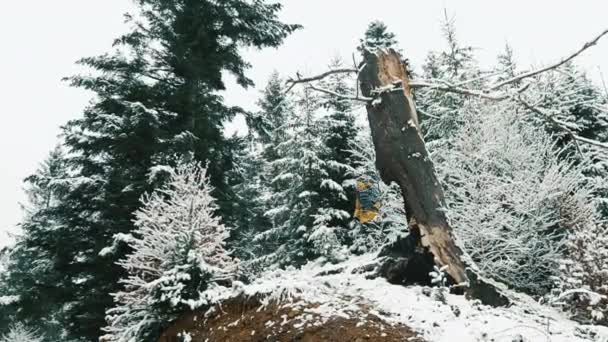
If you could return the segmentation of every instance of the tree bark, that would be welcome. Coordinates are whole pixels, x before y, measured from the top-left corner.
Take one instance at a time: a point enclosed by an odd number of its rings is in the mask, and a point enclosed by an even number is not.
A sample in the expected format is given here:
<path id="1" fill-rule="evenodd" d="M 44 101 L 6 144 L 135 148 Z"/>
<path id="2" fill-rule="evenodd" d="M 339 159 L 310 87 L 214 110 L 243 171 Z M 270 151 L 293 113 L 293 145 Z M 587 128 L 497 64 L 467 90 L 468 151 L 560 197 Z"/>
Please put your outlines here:
<path id="1" fill-rule="evenodd" d="M 388 183 L 395 182 L 400 186 L 404 200 L 410 232 L 416 233 L 422 245 L 431 252 L 439 266 L 447 266 L 446 272 L 456 284 L 468 282 L 465 264 L 462 260 L 462 251 L 457 245 L 443 209 L 444 205 L 444 194 L 423 139 L 405 65 L 396 51 L 389 49 L 374 53 L 366 52 L 364 56 L 364 66 L 360 73 L 359 78 L 362 94 L 375 100 L 367 104 L 367 112 L 376 154 L 376 165 L 384 182 Z"/>

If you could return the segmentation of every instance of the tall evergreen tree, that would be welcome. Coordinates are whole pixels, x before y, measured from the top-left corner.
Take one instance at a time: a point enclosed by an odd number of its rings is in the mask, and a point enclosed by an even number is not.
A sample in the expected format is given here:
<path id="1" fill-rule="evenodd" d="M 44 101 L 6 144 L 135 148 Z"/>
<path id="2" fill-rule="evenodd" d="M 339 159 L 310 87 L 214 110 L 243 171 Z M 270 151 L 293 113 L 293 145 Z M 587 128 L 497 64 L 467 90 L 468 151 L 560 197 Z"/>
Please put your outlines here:
<path id="1" fill-rule="evenodd" d="M 280 143 L 285 140 L 289 129 L 285 122 L 291 119 L 294 113 L 294 102 L 290 95 L 285 93 L 283 82 L 279 74 L 275 71 L 271 75 L 269 80 L 257 104 L 260 108 L 259 115 L 261 124 L 252 127 L 262 145 L 264 159 L 267 163 L 271 163 L 279 157 L 277 148 Z"/>
<path id="2" fill-rule="evenodd" d="M 353 173 L 355 161 L 351 150 L 351 146 L 355 139 L 357 132 L 352 102 L 332 95 L 326 95 L 321 98 L 321 105 L 327 112 L 320 122 L 322 129 L 320 138 L 325 146 L 324 154 L 320 156 L 325 162 L 326 178 L 322 180 L 319 192 L 319 201 L 320 207 L 318 212 L 315 216 L 315 222 L 313 229 L 320 238 L 324 235 L 329 236 L 323 239 L 333 240 L 333 236 L 337 236 L 341 243 L 349 243 L 345 240 L 351 220 L 350 213 L 354 207 L 354 184 Z M 343 74 L 334 74 L 322 81 L 322 87 L 338 94 L 347 94 L 353 91 L 352 85 L 354 80 Z M 329 65 L 329 69 L 337 69 L 343 67 L 342 59 L 336 58 Z M 328 249 L 337 247 L 332 245 L 323 248 Z"/>
<path id="3" fill-rule="evenodd" d="M 56 147 L 33 175 L 26 179 L 26 193 L 29 201 L 24 205 L 25 216 L 21 226 L 23 233 L 16 238 L 16 244 L 6 251 L 5 269 L 0 275 L 0 296 L 5 299 L 0 301 L 0 310 L 3 314 L 0 324 L 0 331 L 8 331 L 11 321 L 24 322 L 34 325 L 49 338 L 58 340 L 62 338 L 63 328 L 55 319 L 63 310 L 62 302 L 68 295 L 64 289 L 59 287 L 51 291 L 55 284 L 61 283 L 64 275 L 52 271 L 54 263 L 60 261 L 55 258 L 51 248 L 61 248 L 70 241 L 60 241 L 54 232 L 65 228 L 63 218 L 55 211 L 69 191 L 69 177 L 65 155 L 61 147 Z"/>
<path id="4" fill-rule="evenodd" d="M 236 257 L 243 260 L 254 259 L 262 254 L 263 248 L 259 244 L 253 243 L 255 235 L 271 224 L 263 214 L 266 210 L 264 196 L 267 191 L 267 185 L 264 181 L 263 174 L 264 162 L 261 145 L 250 133 L 246 138 L 241 140 L 241 149 L 236 152 L 236 156 L 235 167 L 233 171 L 236 181 L 234 188 L 237 208 L 234 222 L 234 226 L 229 243 Z"/>
<path id="5" fill-rule="evenodd" d="M 268 244 L 261 244 L 254 241 L 254 237 L 270 227 L 271 223 L 265 213 L 272 204 L 273 200 L 271 193 L 273 188 L 272 179 L 278 170 L 274 170 L 273 162 L 279 158 L 277 147 L 286 138 L 286 120 L 293 115 L 293 106 L 291 97 L 286 94 L 279 74 L 275 71 L 271 75 L 257 103 L 259 110 L 248 116 L 248 123 L 249 131 L 239 150 L 235 169 L 238 180 L 234 190 L 239 204 L 238 220 L 233 231 L 232 244 L 238 257 L 245 259 L 253 259 L 272 252 L 272 247 Z"/>
<path id="6" fill-rule="evenodd" d="M 322 180 L 327 178 L 326 163 L 321 157 L 325 152 L 326 148 L 319 137 L 322 127 L 318 123 L 319 100 L 314 92 L 307 87 L 298 98 L 296 110 L 281 127 L 283 139 L 274 147 L 278 157 L 268 165 L 268 177 L 271 183 L 271 192 L 269 196 L 269 208 L 265 215 L 271 220 L 272 226 L 257 236 L 256 240 L 266 244 L 272 252 L 269 256 L 269 260 L 280 265 L 299 265 L 322 254 L 314 245 L 312 228 L 320 205 L 320 197 L 319 192 Z"/>
<path id="7" fill-rule="evenodd" d="M 124 270 L 115 263 L 129 251 L 129 247 L 119 241 L 108 252 L 106 248 L 133 230 L 133 212 L 140 206 L 139 197 L 163 181 L 163 172 L 180 159 L 187 158 L 208 163 L 208 172 L 223 216 L 230 216 L 232 196 L 226 180 L 227 171 L 232 167 L 231 143 L 223 135 L 223 123 L 242 110 L 224 105 L 220 91 L 225 90 L 223 72 L 232 73 L 240 85 L 246 87 L 253 84 L 245 73 L 249 66 L 239 53 L 240 46 L 275 47 L 298 26 L 282 24 L 276 17 L 281 5 L 264 1 L 225 0 L 220 2 L 208 0 L 136 0 L 140 14 L 128 17 L 133 30 L 116 40 L 114 52 L 96 57 L 82 59 L 80 63 L 95 70 L 94 76 L 77 76 L 68 78 L 72 85 L 93 91 L 96 95 L 95 101 L 86 109 L 83 118 L 71 121 L 64 127 L 64 139 L 69 152 L 68 164 L 71 175 L 66 180 L 69 191 L 52 210 L 62 224 L 42 238 L 25 243 L 25 250 L 39 249 L 48 263 L 43 279 L 54 279 L 53 283 L 45 281 L 42 295 L 62 308 L 58 320 L 70 332 L 66 339 L 91 341 L 97 339 L 104 321 L 104 313 L 111 303 L 110 293 L 116 293 L 121 287 L 117 280 L 124 276 Z M 30 298 L 30 288 L 22 288 L 20 293 L 23 298 Z"/>
<path id="8" fill-rule="evenodd" d="M 287 118 L 290 114 L 292 109 L 292 104 L 289 98 L 289 95 L 285 93 L 284 82 L 276 70 L 271 75 L 262 93 L 261 97 L 256 103 L 260 110 L 253 115 L 249 121 L 250 133 L 259 141 L 264 144 L 269 144 L 275 139 L 279 139 L 281 133 L 278 129 L 282 126 Z"/>

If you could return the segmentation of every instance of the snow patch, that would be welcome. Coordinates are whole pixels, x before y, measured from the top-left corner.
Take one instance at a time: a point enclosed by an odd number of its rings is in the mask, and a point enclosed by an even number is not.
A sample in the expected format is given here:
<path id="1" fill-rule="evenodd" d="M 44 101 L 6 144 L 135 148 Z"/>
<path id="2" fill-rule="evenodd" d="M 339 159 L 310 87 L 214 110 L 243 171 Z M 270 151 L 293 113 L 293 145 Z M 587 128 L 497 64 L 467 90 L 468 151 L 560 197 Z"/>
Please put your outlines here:
<path id="1" fill-rule="evenodd" d="M 9 305 L 16 303 L 20 300 L 20 297 L 18 296 L 0 296 L 0 306 L 4 306 Z"/>
<path id="2" fill-rule="evenodd" d="M 416 286 L 407 287 L 390 284 L 383 278 L 367 279 L 365 273 L 360 273 L 364 266 L 374 262 L 374 255 L 363 255 L 337 265 L 310 263 L 300 269 L 291 268 L 269 271 L 253 283 L 239 288 L 239 293 L 247 296 L 266 295 L 262 305 L 280 302 L 310 314 L 297 319 L 316 319 L 322 322 L 334 317 L 354 318 L 363 323 L 371 313 L 392 324 L 405 324 L 429 341 L 441 342 L 460 341 L 544 341 L 559 342 L 608 341 L 608 328 L 597 326 L 582 326 L 566 318 L 553 308 L 542 306 L 528 296 L 512 293 L 513 306 L 496 308 L 483 305 L 478 300 L 467 300 L 464 296 L 452 295 L 441 289 Z M 441 301 L 433 294 L 442 291 Z M 315 303 L 319 306 L 310 307 L 309 303 Z M 283 316 L 283 323 L 290 319 Z M 228 298 L 233 294 L 224 294 Z M 276 324 L 270 321 L 266 325 Z"/>

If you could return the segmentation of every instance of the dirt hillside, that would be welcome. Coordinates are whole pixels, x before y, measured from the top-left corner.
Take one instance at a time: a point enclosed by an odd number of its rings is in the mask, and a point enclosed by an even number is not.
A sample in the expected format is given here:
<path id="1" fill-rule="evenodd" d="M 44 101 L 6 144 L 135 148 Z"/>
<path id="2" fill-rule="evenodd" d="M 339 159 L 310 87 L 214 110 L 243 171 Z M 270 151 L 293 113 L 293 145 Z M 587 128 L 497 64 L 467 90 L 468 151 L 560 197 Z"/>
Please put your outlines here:
<path id="1" fill-rule="evenodd" d="M 295 308 L 291 305 L 282 306 L 275 304 L 262 305 L 258 300 L 233 299 L 211 310 L 211 314 L 207 313 L 207 318 L 204 312 L 191 314 L 179 320 L 163 334 L 158 342 L 179 342 L 183 341 L 200 342 L 281 342 L 341 342 L 404 341 L 425 342 L 408 328 L 402 325 L 391 325 L 368 313 L 365 320 L 337 316 L 331 317 L 323 317 L 322 313 L 315 310 L 318 306 L 314 304 L 301 305 Z"/>

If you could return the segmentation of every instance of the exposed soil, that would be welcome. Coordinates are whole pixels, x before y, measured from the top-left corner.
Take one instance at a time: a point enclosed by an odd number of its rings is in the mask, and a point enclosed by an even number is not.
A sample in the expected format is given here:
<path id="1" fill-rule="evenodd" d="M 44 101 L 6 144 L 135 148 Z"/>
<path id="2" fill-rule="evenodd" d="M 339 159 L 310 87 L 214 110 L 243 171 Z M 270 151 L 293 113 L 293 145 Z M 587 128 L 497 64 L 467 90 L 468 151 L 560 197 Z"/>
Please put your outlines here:
<path id="1" fill-rule="evenodd" d="M 179 320 L 162 335 L 159 342 L 180 342 L 185 340 L 180 336 L 185 332 L 189 334 L 192 342 L 344 342 L 370 342 L 383 341 L 392 342 L 401 341 L 424 342 L 424 340 L 416 336 L 408 327 L 401 325 L 392 325 L 371 314 L 361 313 L 365 319 L 357 319 L 335 316 L 328 318 L 323 318 L 315 310 L 319 305 L 310 304 L 303 307 L 280 306 L 273 303 L 262 307 L 258 300 L 252 300 L 234 299 L 215 308 L 216 314 L 205 316 L 203 312 L 191 314 Z"/>

